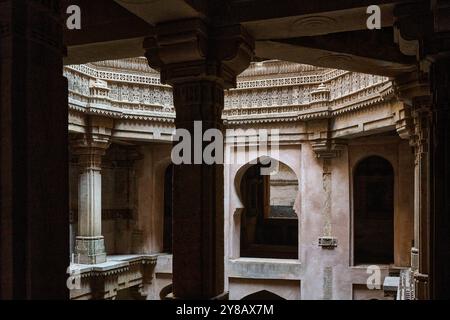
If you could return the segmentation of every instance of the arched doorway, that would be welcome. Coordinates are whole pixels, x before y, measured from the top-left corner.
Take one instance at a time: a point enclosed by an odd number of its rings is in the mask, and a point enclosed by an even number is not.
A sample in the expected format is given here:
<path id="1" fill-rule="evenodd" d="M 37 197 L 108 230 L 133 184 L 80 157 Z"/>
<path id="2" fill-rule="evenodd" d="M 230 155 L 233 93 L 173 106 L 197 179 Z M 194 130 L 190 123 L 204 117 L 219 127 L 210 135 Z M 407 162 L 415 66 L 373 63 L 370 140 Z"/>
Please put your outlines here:
<path id="1" fill-rule="evenodd" d="M 298 192 L 298 180 L 296 174 L 286 165 L 280 162 L 278 173 L 271 175 L 261 175 L 261 169 L 265 166 L 260 163 L 250 166 L 243 175 L 240 185 L 240 191 L 244 207 L 241 217 L 241 236 L 240 247 L 241 257 L 275 258 L 284 259 L 298 259 L 298 219 L 294 209 L 294 205 Z"/>
<path id="2" fill-rule="evenodd" d="M 172 191 L 173 183 L 173 163 L 167 167 L 165 172 L 164 181 L 164 219 L 163 226 L 163 252 L 168 253 L 172 253 L 172 213 L 173 209 L 172 200 L 173 189 Z"/>
<path id="3" fill-rule="evenodd" d="M 353 194 L 354 198 L 354 264 L 388 264 L 393 263 L 394 259 L 394 171 L 390 162 L 383 158 L 378 156 L 371 156 L 359 162 L 355 169 L 354 174 Z"/>

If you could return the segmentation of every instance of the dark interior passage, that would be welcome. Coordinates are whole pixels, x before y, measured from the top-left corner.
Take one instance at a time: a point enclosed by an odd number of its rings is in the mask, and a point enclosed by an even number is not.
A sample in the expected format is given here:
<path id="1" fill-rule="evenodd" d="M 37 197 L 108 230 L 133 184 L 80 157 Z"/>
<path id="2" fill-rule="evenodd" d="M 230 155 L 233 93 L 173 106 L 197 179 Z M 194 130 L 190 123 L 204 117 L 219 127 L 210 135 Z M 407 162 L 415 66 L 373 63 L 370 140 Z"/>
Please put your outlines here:
<path id="1" fill-rule="evenodd" d="M 388 264 L 393 263 L 393 237 L 394 229 L 393 225 L 394 209 L 394 173 L 391 164 L 383 158 L 376 156 L 371 156 L 360 162 L 355 169 L 354 180 L 354 264 L 366 264 L 370 263 L 383 264 Z"/>

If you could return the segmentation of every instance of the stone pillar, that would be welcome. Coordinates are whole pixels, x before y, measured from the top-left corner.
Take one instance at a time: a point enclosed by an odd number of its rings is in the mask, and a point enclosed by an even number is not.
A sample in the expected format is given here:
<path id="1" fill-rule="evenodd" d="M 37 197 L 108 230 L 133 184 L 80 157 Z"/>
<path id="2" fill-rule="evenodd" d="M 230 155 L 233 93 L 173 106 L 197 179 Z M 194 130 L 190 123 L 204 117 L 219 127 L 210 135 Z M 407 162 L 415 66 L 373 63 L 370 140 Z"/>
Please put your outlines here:
<path id="1" fill-rule="evenodd" d="M 414 272 L 415 291 L 415 298 L 422 300 L 429 299 L 429 288 L 428 284 L 429 264 L 430 260 L 429 253 L 429 226 L 430 222 L 429 199 L 429 129 L 431 117 L 430 106 L 431 104 L 430 97 L 425 97 L 427 96 L 413 99 L 414 138 L 415 164 L 415 211 L 414 218 L 415 225 L 414 230 L 414 247 L 412 250 L 412 257 L 411 266 Z"/>
<path id="2" fill-rule="evenodd" d="M 450 190 L 450 132 L 449 128 L 450 118 L 450 57 L 446 57 L 433 63 L 430 74 L 431 80 L 433 101 L 432 110 L 432 120 L 430 134 L 430 207 L 430 245 L 429 243 L 431 264 L 430 273 L 430 298 L 435 299 L 450 299 L 450 202 L 449 198 Z"/>
<path id="3" fill-rule="evenodd" d="M 194 139 L 194 121 L 202 121 L 202 130 L 196 133 L 198 137 L 211 128 L 223 130 L 221 115 L 224 104 L 224 89 L 236 85 L 236 76 L 247 68 L 253 55 L 253 41 L 241 26 L 214 28 L 205 24 L 201 19 L 192 19 L 157 25 L 152 36 L 146 39 L 144 45 L 150 66 L 161 71 L 161 81 L 173 85 L 177 129 L 186 129 Z M 224 297 L 224 216 L 223 165 L 215 163 L 210 165 L 206 164 L 200 158 L 201 164 L 183 164 L 174 166 L 173 191 L 173 294 L 175 298 L 189 299 L 196 298 L 211 299 Z M 199 151 L 192 142 L 192 156 L 203 151 L 205 144 L 201 145 Z"/>
<path id="4" fill-rule="evenodd" d="M 312 148 L 319 160 L 322 161 L 322 177 L 323 203 L 322 207 L 323 227 L 321 234 L 318 239 L 318 244 L 322 249 L 333 250 L 338 246 L 338 240 L 333 233 L 332 216 L 332 171 L 333 167 L 332 162 L 333 158 L 339 157 L 344 146 L 335 140 L 330 138 L 331 134 L 330 130 L 331 126 L 327 119 L 325 129 L 322 133 L 327 135 L 327 138 L 323 139 L 317 139 L 312 141 Z M 329 300 L 333 299 L 333 265 L 329 265 L 324 259 L 325 264 L 321 271 L 323 275 L 322 280 L 322 292 L 321 299 L 325 300 Z"/>
<path id="5" fill-rule="evenodd" d="M 43 1 L 3 0 L 0 4 L 0 147 L 1 166 L 0 183 L 0 299 L 68 299 L 69 293 L 66 285 L 69 260 L 69 236 L 67 130 L 67 80 L 63 76 L 63 28 L 59 7 L 60 1 L 54 0 Z"/>
<path id="6" fill-rule="evenodd" d="M 318 240 L 318 245 L 325 249 L 334 249 L 338 244 L 337 238 L 333 236 L 332 225 L 332 159 L 340 156 L 341 152 L 344 148 L 344 144 L 341 141 L 330 138 L 331 134 L 329 121 L 327 119 L 322 136 L 324 133 L 329 137 L 320 139 L 322 138 L 311 140 L 312 148 L 318 159 L 322 160 L 322 186 L 324 195 L 322 211 L 323 219 L 323 227 L 322 234 Z M 323 295 L 327 297 L 327 294 Z"/>
<path id="7" fill-rule="evenodd" d="M 101 163 L 102 157 L 109 146 L 109 137 L 110 131 L 105 129 L 101 124 L 93 123 L 96 119 L 91 119 L 90 133 L 85 135 L 82 139 L 78 140 L 73 147 L 75 153 L 78 157 L 78 163 L 81 171 L 79 176 L 78 195 L 78 231 L 75 248 L 76 262 L 83 264 L 96 264 L 106 262 L 106 254 L 104 240 L 101 229 L 102 219 L 102 206 L 101 195 L 102 191 L 101 180 Z"/>

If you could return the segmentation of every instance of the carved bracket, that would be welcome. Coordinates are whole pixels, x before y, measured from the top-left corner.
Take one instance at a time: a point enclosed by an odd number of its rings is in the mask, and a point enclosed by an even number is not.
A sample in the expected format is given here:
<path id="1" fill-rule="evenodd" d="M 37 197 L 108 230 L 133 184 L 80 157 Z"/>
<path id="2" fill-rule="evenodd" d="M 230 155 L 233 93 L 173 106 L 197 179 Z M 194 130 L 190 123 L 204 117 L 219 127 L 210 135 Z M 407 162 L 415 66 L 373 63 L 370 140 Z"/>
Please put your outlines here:
<path id="1" fill-rule="evenodd" d="M 335 139 L 318 139 L 320 140 L 313 141 L 312 144 L 312 148 L 313 150 L 316 154 L 318 158 L 327 159 L 339 157 L 345 145 L 339 140 Z"/>

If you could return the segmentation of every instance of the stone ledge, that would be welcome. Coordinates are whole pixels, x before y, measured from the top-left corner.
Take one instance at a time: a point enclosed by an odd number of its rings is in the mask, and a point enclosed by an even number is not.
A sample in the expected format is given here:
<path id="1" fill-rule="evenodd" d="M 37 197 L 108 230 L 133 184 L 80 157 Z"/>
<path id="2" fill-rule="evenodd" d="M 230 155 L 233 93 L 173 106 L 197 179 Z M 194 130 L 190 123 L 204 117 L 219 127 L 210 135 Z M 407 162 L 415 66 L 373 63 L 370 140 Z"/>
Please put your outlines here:
<path id="1" fill-rule="evenodd" d="M 137 263 L 148 264 L 156 264 L 157 255 L 116 255 L 114 256 L 107 256 L 107 261 L 103 263 L 90 265 L 84 264 L 70 264 L 69 271 L 73 274 L 78 274 L 82 277 L 95 276 L 104 276 L 116 273 L 119 273 L 128 270 L 129 266 Z"/>
<path id="2" fill-rule="evenodd" d="M 149 286 L 153 277 L 153 272 L 157 259 L 157 255 L 116 255 L 114 256 L 108 256 L 106 262 L 94 265 L 71 264 L 68 271 L 71 277 L 71 290 L 70 295 L 72 300 L 101 299 L 115 299 L 119 290 L 130 288 L 134 288 L 135 292 L 145 298 L 148 294 Z"/>
<path id="3" fill-rule="evenodd" d="M 228 264 L 229 268 L 229 272 L 228 277 L 233 278 L 260 279 L 285 280 L 300 280 L 301 266 L 300 261 L 292 259 L 276 259 L 254 258 L 238 258 L 240 259 L 229 260 Z"/>

